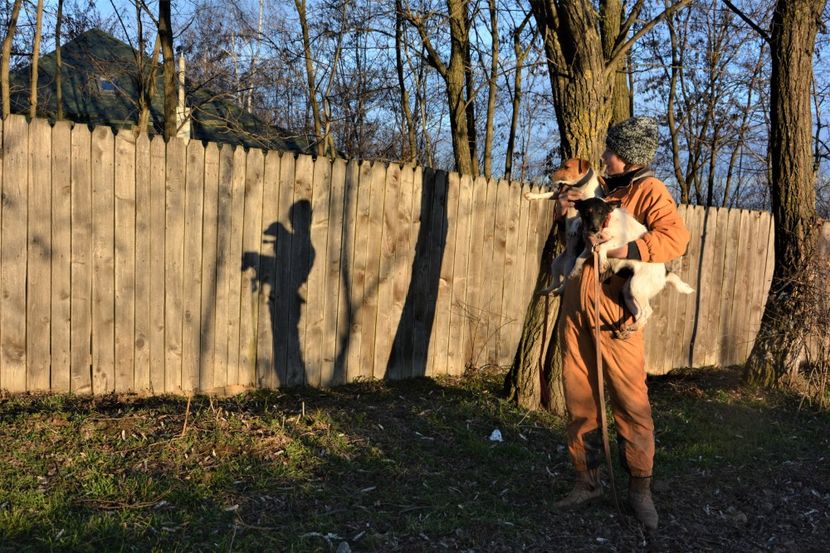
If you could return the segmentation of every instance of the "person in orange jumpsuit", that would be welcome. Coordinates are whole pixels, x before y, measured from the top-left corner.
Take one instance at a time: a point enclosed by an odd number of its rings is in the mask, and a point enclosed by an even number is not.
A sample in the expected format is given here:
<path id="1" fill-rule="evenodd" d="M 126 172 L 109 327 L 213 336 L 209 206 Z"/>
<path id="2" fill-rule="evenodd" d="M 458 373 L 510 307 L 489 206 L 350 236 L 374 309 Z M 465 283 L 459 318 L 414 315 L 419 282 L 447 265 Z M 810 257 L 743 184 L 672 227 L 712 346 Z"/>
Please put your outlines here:
<path id="1" fill-rule="evenodd" d="M 654 447 L 654 428 L 646 383 L 644 342 L 643 331 L 620 332 L 633 320 L 621 296 L 626 274 L 611 274 L 601 283 L 600 318 L 602 361 L 617 430 L 621 461 L 629 475 L 629 501 L 638 519 L 650 530 L 657 529 L 658 517 L 651 494 Z M 555 504 L 559 508 L 571 508 L 585 503 L 601 495 L 603 490 L 597 472 L 603 457 L 598 401 L 596 354 L 593 327 L 595 298 L 594 267 L 590 259 L 579 278 L 569 279 L 563 294 L 559 327 L 563 353 L 563 382 L 569 421 L 567 429 L 568 449 L 577 473 L 574 489 Z M 623 207 L 649 230 L 644 236 L 626 245 L 608 252 L 609 257 L 637 259 L 647 262 L 664 263 L 682 255 L 689 241 L 689 235 L 672 197 L 663 182 L 656 178 L 649 167 L 655 153 L 658 139 L 656 121 L 648 117 L 633 117 L 610 128 L 606 138 L 604 192 L 606 199 L 620 200 Z M 559 194 L 556 215 L 561 218 L 581 193 L 567 189 Z"/>

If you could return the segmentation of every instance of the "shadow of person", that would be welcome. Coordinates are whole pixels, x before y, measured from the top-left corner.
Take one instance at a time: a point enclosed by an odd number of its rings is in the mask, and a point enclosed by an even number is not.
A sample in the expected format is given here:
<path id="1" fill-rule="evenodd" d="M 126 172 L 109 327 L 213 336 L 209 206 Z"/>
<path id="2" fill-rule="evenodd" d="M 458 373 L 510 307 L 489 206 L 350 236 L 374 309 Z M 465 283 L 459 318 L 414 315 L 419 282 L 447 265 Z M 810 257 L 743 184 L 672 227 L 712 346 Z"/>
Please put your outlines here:
<path id="1" fill-rule="evenodd" d="M 291 206 L 288 213 L 291 231 L 278 221 L 271 222 L 264 231 L 263 252 L 268 245 L 275 255 L 267 255 L 257 252 L 243 252 L 242 271 L 254 269 L 251 285 L 255 292 L 261 286 L 268 285 L 268 300 L 272 341 L 272 375 L 260 384 L 279 386 L 302 385 L 306 383 L 306 374 L 300 337 L 301 307 L 305 302 L 303 286 L 307 280 L 313 266 L 315 254 L 310 235 L 312 204 L 307 200 L 299 200 Z"/>

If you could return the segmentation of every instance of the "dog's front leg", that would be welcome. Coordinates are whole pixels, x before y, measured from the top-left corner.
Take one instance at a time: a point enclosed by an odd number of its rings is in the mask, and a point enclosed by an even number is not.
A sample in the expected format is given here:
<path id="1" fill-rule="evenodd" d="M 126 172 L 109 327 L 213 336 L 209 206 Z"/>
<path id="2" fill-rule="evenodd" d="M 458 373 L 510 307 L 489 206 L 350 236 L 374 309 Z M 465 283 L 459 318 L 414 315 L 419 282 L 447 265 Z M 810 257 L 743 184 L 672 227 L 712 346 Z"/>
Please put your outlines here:
<path id="1" fill-rule="evenodd" d="M 573 268 L 569 274 L 569 278 L 577 278 L 582 272 L 585 263 L 591 256 L 590 248 L 586 248 L 576 259 Z"/>

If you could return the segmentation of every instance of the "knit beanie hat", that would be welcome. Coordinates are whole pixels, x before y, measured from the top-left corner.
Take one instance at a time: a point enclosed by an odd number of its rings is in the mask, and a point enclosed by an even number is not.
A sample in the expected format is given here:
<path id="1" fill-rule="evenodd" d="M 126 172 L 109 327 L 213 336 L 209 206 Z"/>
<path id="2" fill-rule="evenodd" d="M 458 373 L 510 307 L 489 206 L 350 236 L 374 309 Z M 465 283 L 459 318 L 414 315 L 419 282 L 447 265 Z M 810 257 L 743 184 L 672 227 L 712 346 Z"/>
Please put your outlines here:
<path id="1" fill-rule="evenodd" d="M 606 139 L 606 146 L 627 164 L 647 166 L 653 159 L 656 151 L 658 135 L 656 119 L 649 117 L 632 117 L 609 128 Z"/>

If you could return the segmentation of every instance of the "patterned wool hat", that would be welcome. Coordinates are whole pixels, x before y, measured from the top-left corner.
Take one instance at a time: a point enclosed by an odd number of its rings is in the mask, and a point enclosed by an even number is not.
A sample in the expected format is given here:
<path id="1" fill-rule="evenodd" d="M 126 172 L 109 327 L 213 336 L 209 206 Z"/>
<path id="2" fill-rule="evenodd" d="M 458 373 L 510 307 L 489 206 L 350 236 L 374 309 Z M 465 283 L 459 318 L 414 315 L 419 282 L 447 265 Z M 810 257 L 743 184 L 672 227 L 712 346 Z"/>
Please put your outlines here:
<path id="1" fill-rule="evenodd" d="M 609 128 L 606 139 L 606 146 L 620 158 L 628 164 L 646 166 L 650 164 L 654 157 L 656 151 L 658 136 L 656 119 L 649 117 L 632 117 Z"/>

